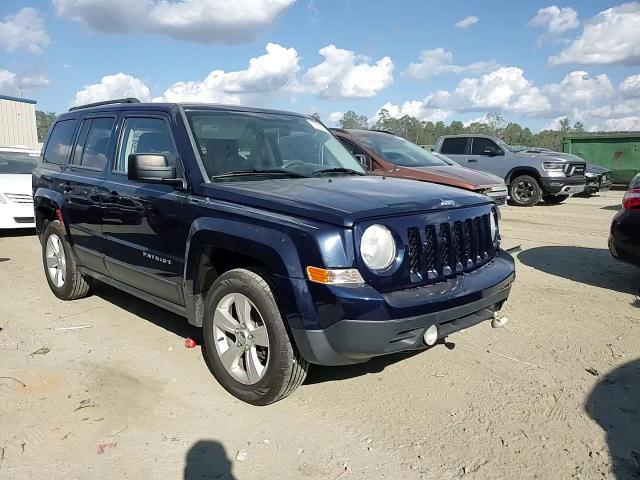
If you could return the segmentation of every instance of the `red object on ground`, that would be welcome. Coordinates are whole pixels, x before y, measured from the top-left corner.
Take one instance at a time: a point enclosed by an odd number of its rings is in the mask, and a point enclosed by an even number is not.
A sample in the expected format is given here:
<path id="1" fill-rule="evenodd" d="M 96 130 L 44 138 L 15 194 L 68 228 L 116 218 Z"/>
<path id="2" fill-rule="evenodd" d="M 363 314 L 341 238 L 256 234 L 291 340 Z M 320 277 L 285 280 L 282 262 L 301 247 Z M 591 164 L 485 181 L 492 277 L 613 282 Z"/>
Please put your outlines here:
<path id="1" fill-rule="evenodd" d="M 197 345 L 196 341 L 193 339 L 189 337 L 188 336 L 185 340 L 185 347 L 188 348 L 195 348 Z"/>

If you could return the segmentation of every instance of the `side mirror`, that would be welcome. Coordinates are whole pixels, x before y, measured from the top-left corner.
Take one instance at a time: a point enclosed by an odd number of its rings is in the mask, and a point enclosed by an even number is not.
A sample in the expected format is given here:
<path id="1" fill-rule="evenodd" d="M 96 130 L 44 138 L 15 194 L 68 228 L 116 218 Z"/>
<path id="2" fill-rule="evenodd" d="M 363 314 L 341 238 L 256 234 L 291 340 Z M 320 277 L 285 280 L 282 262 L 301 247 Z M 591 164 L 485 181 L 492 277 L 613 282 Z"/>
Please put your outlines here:
<path id="1" fill-rule="evenodd" d="M 354 158 L 368 171 L 372 170 L 371 169 L 371 163 L 369 159 L 366 155 L 362 154 L 353 154 Z"/>
<path id="2" fill-rule="evenodd" d="M 494 147 L 488 147 L 483 150 L 483 155 L 492 156 L 502 155 L 502 151 L 498 148 Z"/>
<path id="3" fill-rule="evenodd" d="M 183 186 L 183 180 L 176 178 L 176 166 L 169 166 L 165 155 L 155 154 L 130 154 L 128 157 L 128 176 L 129 180 L 145 183 L 167 184 L 175 186 Z"/>

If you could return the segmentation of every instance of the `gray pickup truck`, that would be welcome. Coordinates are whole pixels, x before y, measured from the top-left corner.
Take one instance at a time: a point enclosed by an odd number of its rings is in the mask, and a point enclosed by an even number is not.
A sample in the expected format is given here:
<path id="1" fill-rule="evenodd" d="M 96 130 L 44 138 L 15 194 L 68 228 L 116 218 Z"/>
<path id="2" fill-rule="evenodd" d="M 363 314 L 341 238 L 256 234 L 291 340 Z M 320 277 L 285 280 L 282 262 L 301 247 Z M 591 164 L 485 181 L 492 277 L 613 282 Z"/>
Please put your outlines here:
<path id="1" fill-rule="evenodd" d="M 571 159 L 561 155 L 515 152 L 500 138 L 477 134 L 440 136 L 434 145 L 433 151 L 444 155 L 463 166 L 496 175 L 504 179 L 509 189 L 510 203 L 519 206 L 533 206 L 542 199 L 547 203 L 555 204 L 560 203 L 570 196 L 584 191 L 586 179 L 585 175 L 586 163 L 577 159 Z"/>

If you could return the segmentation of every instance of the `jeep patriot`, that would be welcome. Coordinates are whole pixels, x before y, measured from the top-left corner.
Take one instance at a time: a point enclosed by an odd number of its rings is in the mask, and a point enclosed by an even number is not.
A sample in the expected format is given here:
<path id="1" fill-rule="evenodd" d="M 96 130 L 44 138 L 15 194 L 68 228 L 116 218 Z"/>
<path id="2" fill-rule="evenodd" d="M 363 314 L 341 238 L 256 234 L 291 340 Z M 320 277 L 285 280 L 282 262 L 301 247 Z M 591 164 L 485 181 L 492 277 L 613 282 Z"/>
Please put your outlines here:
<path id="1" fill-rule="evenodd" d="M 203 329 L 203 355 L 213 375 L 233 396 L 255 405 L 266 405 L 286 397 L 304 381 L 310 364 L 344 365 L 395 352 L 428 348 L 450 334 L 492 318 L 507 299 L 515 276 L 513 258 L 501 249 L 496 207 L 490 198 L 472 192 L 410 180 L 367 175 L 359 163 L 323 125 L 311 117 L 279 111 L 218 105 L 142 103 L 133 98 L 75 107 L 59 117 L 51 127 L 33 178 L 34 208 L 46 280 L 57 298 L 71 300 L 87 296 L 96 279 L 186 317 L 190 323 Z"/>

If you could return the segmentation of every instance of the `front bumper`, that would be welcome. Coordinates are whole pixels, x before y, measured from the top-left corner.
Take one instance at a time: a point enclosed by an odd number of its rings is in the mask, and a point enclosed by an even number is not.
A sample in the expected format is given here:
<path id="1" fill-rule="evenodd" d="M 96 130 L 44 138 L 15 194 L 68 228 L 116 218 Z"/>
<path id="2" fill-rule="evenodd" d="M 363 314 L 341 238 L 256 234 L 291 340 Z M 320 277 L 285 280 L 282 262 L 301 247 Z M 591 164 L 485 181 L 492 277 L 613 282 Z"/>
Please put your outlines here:
<path id="1" fill-rule="evenodd" d="M 574 179 L 570 177 L 568 178 L 541 178 L 541 185 L 545 193 L 549 195 L 573 195 L 581 193 L 585 190 L 585 177 L 581 177 Z"/>
<path id="2" fill-rule="evenodd" d="M 424 332 L 432 325 L 437 325 L 440 338 L 490 319 L 508 298 L 515 274 L 512 258 L 503 251 L 497 258 L 477 271 L 468 273 L 439 284 L 391 293 L 385 296 L 388 304 L 416 307 L 423 306 L 425 313 L 406 317 L 381 320 L 353 319 L 343 319 L 323 329 L 312 330 L 292 328 L 291 332 L 300 353 L 309 362 L 324 365 L 342 365 L 363 362 L 373 357 L 403 351 L 427 348 L 423 340 Z M 494 274 L 500 271 L 499 278 Z M 465 284 L 468 279 L 469 289 Z"/>
<path id="3" fill-rule="evenodd" d="M 3 203 L 5 204 L 0 204 L 0 229 L 35 228 L 34 210 L 32 204 Z"/>
<path id="4" fill-rule="evenodd" d="M 613 219 L 608 243 L 609 249 L 613 257 L 627 263 L 640 266 L 640 211 L 628 210 L 622 210 Z"/>

